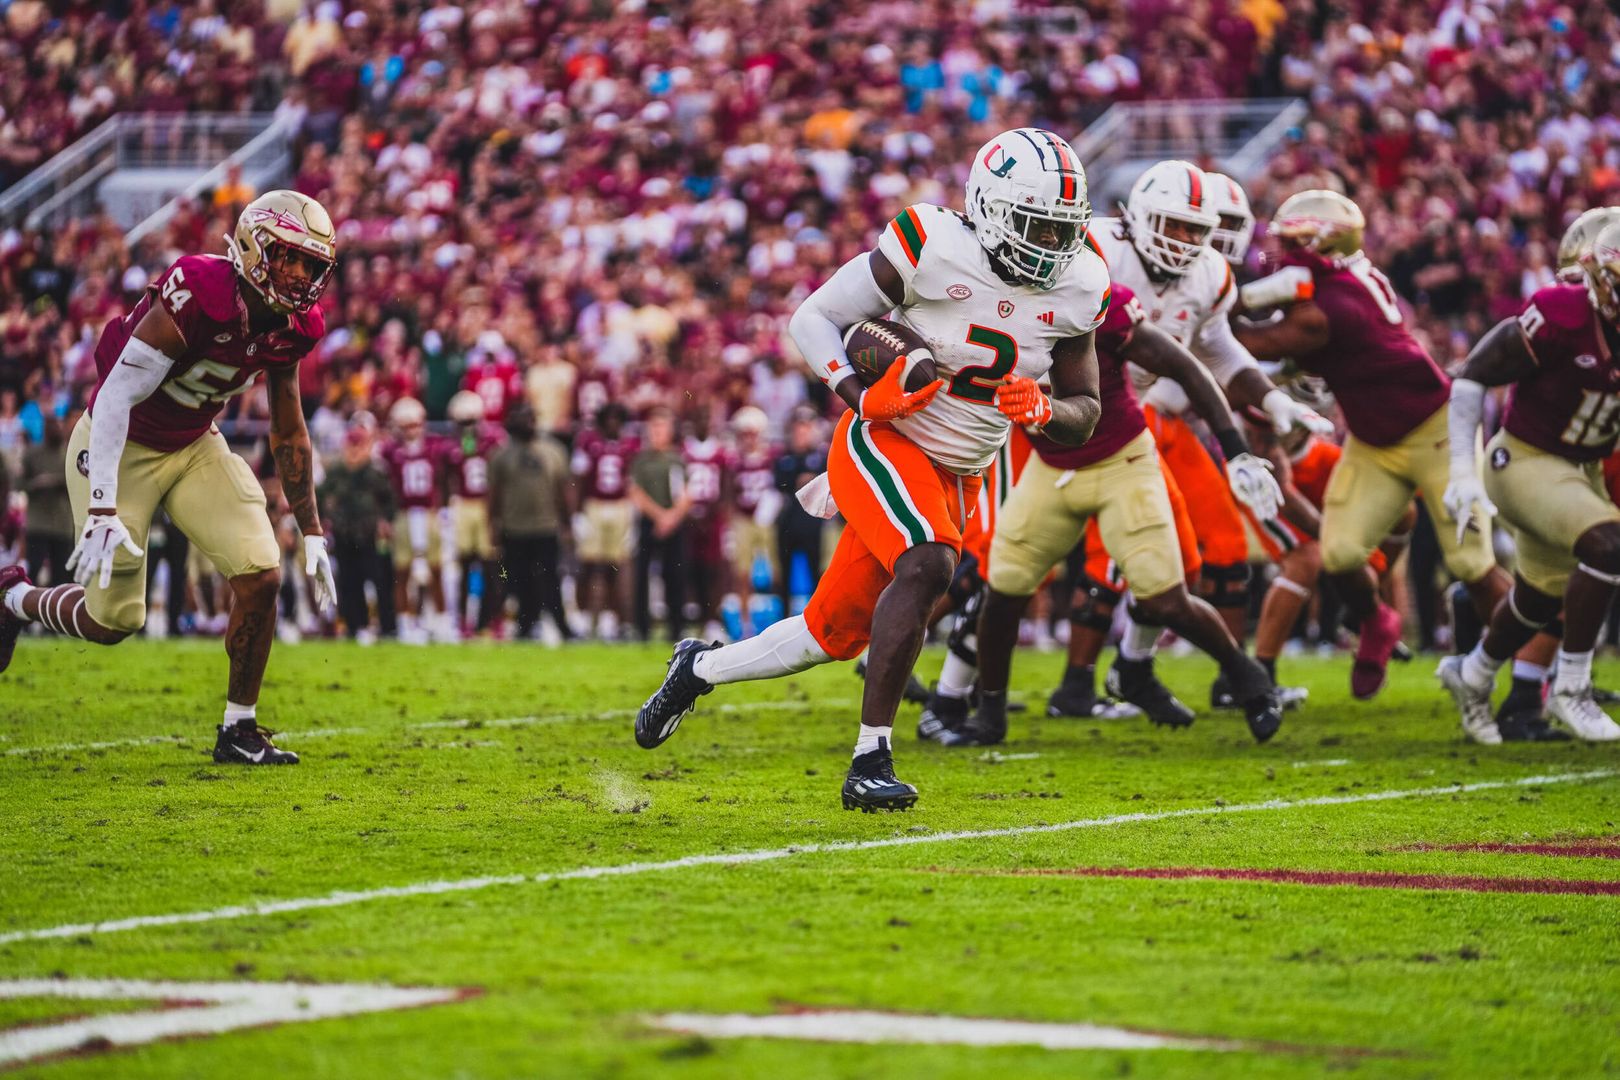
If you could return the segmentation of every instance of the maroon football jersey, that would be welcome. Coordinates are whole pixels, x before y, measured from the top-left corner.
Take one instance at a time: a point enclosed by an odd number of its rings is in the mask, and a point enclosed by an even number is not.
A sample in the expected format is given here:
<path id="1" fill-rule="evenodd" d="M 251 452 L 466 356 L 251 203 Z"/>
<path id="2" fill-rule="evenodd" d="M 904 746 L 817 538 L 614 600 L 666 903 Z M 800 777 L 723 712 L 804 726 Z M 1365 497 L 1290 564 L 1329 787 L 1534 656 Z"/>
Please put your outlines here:
<path id="1" fill-rule="evenodd" d="M 437 509 L 441 504 L 441 496 L 445 486 L 447 466 L 447 456 L 443 446 L 431 439 L 423 439 L 411 444 L 392 442 L 383 447 L 381 454 L 388 467 L 400 509 Z"/>
<path id="2" fill-rule="evenodd" d="M 1042 435 L 1031 435 L 1031 445 L 1045 463 L 1059 469 L 1077 469 L 1092 465 L 1115 454 L 1145 430 L 1145 419 L 1126 372 L 1125 348 L 1136 328 L 1147 316 L 1130 289 L 1116 281 L 1112 283 L 1109 312 L 1095 334 L 1095 341 L 1100 381 L 1101 416 L 1090 440 L 1078 447 L 1054 441 Z"/>
<path id="3" fill-rule="evenodd" d="M 685 494 L 691 502 L 691 517 L 704 519 L 717 517 L 723 491 L 722 480 L 727 462 L 727 454 L 719 440 L 711 436 L 704 440 L 689 438 L 685 440 L 682 453 L 685 473 Z"/>
<path id="4" fill-rule="evenodd" d="M 449 447 L 447 454 L 452 493 L 468 499 L 485 499 L 488 493 L 488 466 L 490 457 L 505 441 L 504 433 L 493 425 L 479 425 L 475 431 L 465 433 Z"/>
<path id="5" fill-rule="evenodd" d="M 574 415 L 581 423 L 593 423 L 598 411 L 617 396 L 618 381 L 611 372 L 602 369 L 591 368 L 580 371 L 573 388 L 574 406 Z"/>
<path id="6" fill-rule="evenodd" d="M 181 450 L 208 432 L 227 399 L 247 391 L 262 370 L 296 366 L 324 334 L 324 317 L 319 307 L 289 317 L 288 326 L 270 333 L 250 334 L 246 306 L 238 291 L 238 277 L 228 258 L 219 255 L 184 256 L 148 286 L 139 302 L 124 317 L 107 323 L 95 351 L 98 382 L 89 402 L 91 415 L 101 386 L 138 324 L 155 303 L 161 305 L 173 320 L 186 346 L 157 390 L 131 408 L 128 438 L 138 444 L 164 453 Z"/>
<path id="7" fill-rule="evenodd" d="M 775 463 L 780 454 L 768 445 L 762 444 L 751 450 L 739 450 L 734 454 L 730 464 L 735 486 L 734 504 L 738 512 L 751 517 L 757 509 L 764 495 L 775 487 Z"/>
<path id="8" fill-rule="evenodd" d="M 485 419 L 498 422 L 504 420 L 507 409 L 522 397 L 522 371 L 511 359 L 486 358 L 482 361 L 471 365 L 463 377 L 462 388 L 478 394 L 484 405 Z"/>
<path id="9" fill-rule="evenodd" d="M 599 431 L 587 430 L 578 439 L 572 461 L 572 472 L 583 480 L 585 497 L 615 501 L 628 496 L 629 462 L 640 449 L 639 438 L 622 434 L 616 439 L 607 439 Z"/>
<path id="10" fill-rule="evenodd" d="M 1394 445 L 1448 403 L 1450 380 L 1409 332 L 1394 288 L 1363 254 L 1329 260 L 1310 254 L 1288 253 L 1282 264 L 1304 266 L 1313 273 L 1314 301 L 1327 317 L 1331 331 L 1328 344 L 1312 353 L 1292 358 L 1301 369 L 1322 377 L 1338 401 L 1351 435 L 1363 442 L 1378 447 Z"/>
<path id="11" fill-rule="evenodd" d="M 1513 387 L 1503 423 L 1508 433 L 1538 448 L 1577 462 L 1595 461 L 1610 455 L 1620 434 L 1620 374 L 1611 351 L 1620 341 L 1610 339 L 1616 332 L 1602 324 L 1582 284 L 1557 284 L 1537 290 L 1518 319 L 1538 366 Z"/>

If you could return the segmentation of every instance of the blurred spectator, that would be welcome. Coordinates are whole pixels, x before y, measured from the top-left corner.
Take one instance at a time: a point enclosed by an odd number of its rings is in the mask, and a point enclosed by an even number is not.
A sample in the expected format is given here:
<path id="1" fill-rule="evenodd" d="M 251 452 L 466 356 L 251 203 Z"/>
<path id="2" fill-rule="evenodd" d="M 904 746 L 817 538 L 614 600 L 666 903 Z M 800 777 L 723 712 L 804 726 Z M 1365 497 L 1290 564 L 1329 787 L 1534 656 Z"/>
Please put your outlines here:
<path id="1" fill-rule="evenodd" d="M 332 545 L 338 589 L 338 609 L 350 639 L 370 635 L 371 620 L 365 591 L 368 583 L 375 594 L 380 634 L 388 638 L 396 635 L 394 569 L 387 550 L 397 505 L 388 473 L 373 460 L 373 430 L 363 423 L 348 429 L 340 459 L 329 464 L 317 493 Z"/>
<path id="2" fill-rule="evenodd" d="M 542 611 L 550 615 L 562 640 L 574 638 L 562 603 L 561 540 L 570 510 L 571 477 L 567 453 L 556 440 L 537 431 L 534 414 L 526 404 L 517 404 L 508 411 L 505 427 L 510 439 L 490 459 L 490 519 L 499 543 L 500 559 L 509 592 L 516 601 L 516 638 L 528 640 L 534 633 Z"/>
<path id="3" fill-rule="evenodd" d="M 27 499 L 26 532 L 29 568 L 35 580 L 59 584 L 72 580 L 64 565 L 76 542 L 73 517 L 66 486 L 64 422 L 53 415 L 44 420 L 43 441 L 29 446 L 24 452 L 19 473 L 19 488 Z"/>
<path id="4" fill-rule="evenodd" d="M 827 469 L 827 459 L 821 427 L 812 409 L 801 407 L 793 415 L 788 426 L 786 451 L 775 462 L 775 487 L 782 500 L 780 512 L 776 520 L 778 573 L 777 585 L 785 610 L 790 610 L 795 583 L 794 579 L 796 559 L 800 562 L 799 575 L 808 575 L 809 587 L 802 590 L 807 596 L 821 574 L 824 521 L 806 512 L 796 497 L 797 491 Z"/>
<path id="5" fill-rule="evenodd" d="M 635 628 L 640 640 L 651 640 L 651 570 L 655 562 L 659 565 L 669 637 L 675 641 L 682 636 L 688 556 L 688 517 L 694 505 L 687 488 L 682 453 L 675 445 L 675 421 L 672 411 L 660 406 L 649 414 L 645 424 L 646 442 L 630 463 L 630 494 L 639 516 L 635 560 L 635 588 L 634 611 Z"/>

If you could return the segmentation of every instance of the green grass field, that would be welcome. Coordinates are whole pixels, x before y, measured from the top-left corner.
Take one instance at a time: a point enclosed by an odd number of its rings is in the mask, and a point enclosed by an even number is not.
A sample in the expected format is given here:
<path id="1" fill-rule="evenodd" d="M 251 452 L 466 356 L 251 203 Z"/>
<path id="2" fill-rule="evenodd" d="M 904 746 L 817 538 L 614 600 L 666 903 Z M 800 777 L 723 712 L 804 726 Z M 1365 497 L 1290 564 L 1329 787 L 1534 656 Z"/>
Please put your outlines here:
<path id="1" fill-rule="evenodd" d="M 197 982 L 381 983 L 478 991 L 454 1003 L 79 1053 L 20 1066 L 20 1076 L 459 1077 L 1435 1076 L 1620 1076 L 1620 861 L 1608 856 L 1441 850 L 1447 845 L 1555 843 L 1620 835 L 1620 745 L 1467 746 L 1426 658 L 1400 669 L 1375 703 L 1348 702 L 1345 662 L 1285 661 L 1284 674 L 1314 695 L 1271 744 L 1256 748 L 1239 717 L 1206 713 L 1187 732 L 1156 732 L 1143 721 L 1059 721 L 1020 715 L 1001 757 L 917 745 L 914 705 L 901 710 L 897 770 L 923 792 L 909 815 L 853 815 L 838 805 L 860 687 L 847 665 L 715 692 L 664 749 L 644 753 L 631 740 L 629 714 L 662 676 L 663 648 L 410 648 L 309 644 L 275 651 L 260 715 L 305 762 L 286 770 L 214 766 L 209 756 L 225 666 L 218 643 L 130 644 L 108 651 L 24 640 L 0 697 L 0 980 L 117 978 Z M 665 1012 L 778 1014 L 812 1007 L 1088 1024 L 1236 1043 L 1224 1050 L 861 1045 L 670 1033 L 647 1021 Z M 1609 895 L 1041 874 L 1080 868 L 1232 868 L 1609 882 Z M 24 994 L 0 1003 L 0 1029 L 120 1008 Z M 1061 669 L 1059 656 L 1022 653 L 1014 685 L 1039 704 Z M 1166 660 L 1165 677 L 1190 703 L 1203 704 L 1213 664 Z M 401 892 L 265 912 L 219 909 L 385 888 Z M 86 923 L 189 913 L 200 918 L 90 929 Z M 1620 668 L 1600 664 L 1599 682 L 1620 683 Z"/>

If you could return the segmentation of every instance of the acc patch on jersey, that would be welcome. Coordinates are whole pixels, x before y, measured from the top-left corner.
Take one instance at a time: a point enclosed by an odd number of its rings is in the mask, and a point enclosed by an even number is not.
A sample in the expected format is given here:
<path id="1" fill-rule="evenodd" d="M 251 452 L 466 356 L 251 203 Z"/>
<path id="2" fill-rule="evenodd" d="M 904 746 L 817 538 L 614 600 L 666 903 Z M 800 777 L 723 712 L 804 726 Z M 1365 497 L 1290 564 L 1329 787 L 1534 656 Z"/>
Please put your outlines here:
<path id="1" fill-rule="evenodd" d="M 88 464 L 89 456 L 89 452 L 87 448 L 79 452 L 76 459 L 76 467 L 82 476 L 88 478 L 89 474 Z"/>
<path id="2" fill-rule="evenodd" d="M 948 287 L 946 291 L 948 296 L 952 299 L 960 301 L 968 299 L 972 296 L 972 290 L 966 285 L 959 282 Z"/>
<path id="3" fill-rule="evenodd" d="M 1509 464 L 1510 458 L 1510 451 L 1505 447 L 1499 446 L 1492 451 L 1490 463 L 1493 470 L 1499 471 L 1505 468 Z"/>

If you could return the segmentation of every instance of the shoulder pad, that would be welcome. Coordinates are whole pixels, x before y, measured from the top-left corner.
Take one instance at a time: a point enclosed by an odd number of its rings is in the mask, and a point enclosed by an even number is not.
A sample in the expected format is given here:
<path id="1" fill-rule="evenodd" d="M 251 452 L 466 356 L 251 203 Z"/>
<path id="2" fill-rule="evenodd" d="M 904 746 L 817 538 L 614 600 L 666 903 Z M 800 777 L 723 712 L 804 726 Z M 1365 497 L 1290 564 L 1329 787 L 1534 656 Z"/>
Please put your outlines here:
<path id="1" fill-rule="evenodd" d="M 1537 290 L 1529 301 L 1542 315 L 1548 324 L 1563 330 L 1576 330 L 1585 327 L 1592 318 L 1592 308 L 1585 285 L 1557 283 Z"/>
<path id="2" fill-rule="evenodd" d="M 238 293 L 237 275 L 229 259 L 222 256 L 206 255 L 188 255 L 177 260 L 162 277 L 166 289 L 169 279 L 178 273 L 182 277 L 174 288 L 190 290 L 192 301 L 206 318 L 214 322 L 235 325 L 239 318 L 241 302 Z"/>

